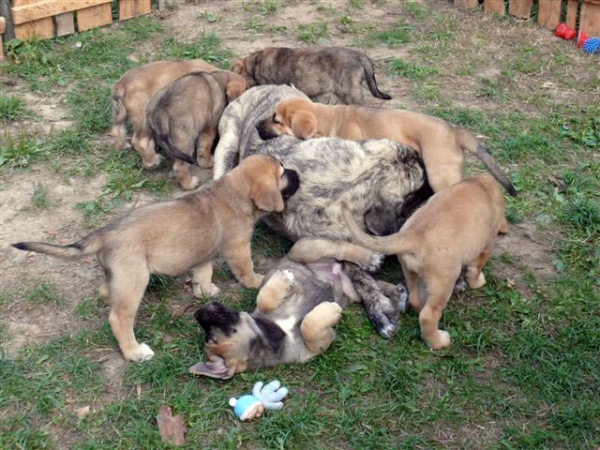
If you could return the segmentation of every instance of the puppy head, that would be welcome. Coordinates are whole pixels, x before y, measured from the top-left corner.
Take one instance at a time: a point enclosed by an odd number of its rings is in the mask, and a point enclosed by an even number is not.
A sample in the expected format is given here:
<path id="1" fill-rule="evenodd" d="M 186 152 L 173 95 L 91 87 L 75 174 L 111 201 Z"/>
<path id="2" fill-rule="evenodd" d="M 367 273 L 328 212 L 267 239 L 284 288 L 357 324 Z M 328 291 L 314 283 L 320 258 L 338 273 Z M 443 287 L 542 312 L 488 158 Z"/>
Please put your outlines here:
<path id="1" fill-rule="evenodd" d="M 256 64 L 257 54 L 255 53 L 244 58 L 240 58 L 234 62 L 230 70 L 235 73 L 240 75 L 246 80 L 248 88 L 255 86 L 258 84 L 254 76 L 254 69 Z"/>
<path id="2" fill-rule="evenodd" d="M 250 182 L 249 193 L 250 197 L 258 210 L 269 212 L 282 212 L 285 207 L 284 201 L 296 192 L 299 186 L 299 177 L 295 171 L 288 169 L 284 169 L 280 162 L 271 156 L 263 155 L 251 155 L 244 159 L 239 166 L 244 173 L 246 178 Z"/>
<path id="3" fill-rule="evenodd" d="M 207 362 L 200 362 L 189 368 L 190 372 L 199 375 L 203 375 L 219 379 L 227 379 L 250 368 L 251 364 L 249 360 L 250 352 L 250 346 L 258 331 L 253 318 L 247 313 L 234 311 L 219 303 L 210 302 L 196 311 L 195 317 L 205 332 L 205 351 L 208 358 Z"/>
<path id="4" fill-rule="evenodd" d="M 267 140 L 283 134 L 287 134 L 302 139 L 308 139 L 317 136 L 317 119 L 312 109 L 312 101 L 302 98 L 285 99 L 278 104 L 272 116 L 258 123 L 257 129 L 262 140 Z"/>

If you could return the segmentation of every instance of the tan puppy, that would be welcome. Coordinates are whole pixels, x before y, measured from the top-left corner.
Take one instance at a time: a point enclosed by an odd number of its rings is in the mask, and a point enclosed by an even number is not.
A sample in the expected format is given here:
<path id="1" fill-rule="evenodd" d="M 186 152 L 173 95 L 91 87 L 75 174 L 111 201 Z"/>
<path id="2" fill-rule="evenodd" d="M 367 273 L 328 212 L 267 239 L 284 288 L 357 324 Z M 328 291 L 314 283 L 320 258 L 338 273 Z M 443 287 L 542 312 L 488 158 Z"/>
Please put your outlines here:
<path id="1" fill-rule="evenodd" d="M 111 97 L 113 106 L 113 127 L 111 131 L 114 141 L 114 146 L 118 151 L 125 148 L 126 125 L 129 118 L 133 126 L 132 145 L 141 157 L 145 167 L 152 168 L 160 164 L 160 156 L 154 151 L 154 142 L 144 131 L 145 110 L 148 103 L 151 99 L 160 89 L 181 76 L 194 71 L 214 71 L 219 69 L 199 59 L 194 60 L 171 60 L 153 62 L 127 71 L 114 86 Z"/>
<path id="2" fill-rule="evenodd" d="M 440 349 L 449 346 L 451 341 L 449 333 L 438 329 L 438 323 L 463 267 L 467 266 L 466 277 L 469 287 L 474 289 L 482 287 L 486 282 L 482 269 L 492 252 L 498 233 L 508 233 L 503 195 L 496 181 L 488 175 L 466 179 L 440 191 L 430 198 L 428 202 L 411 216 L 399 232 L 385 237 L 368 236 L 357 224 L 348 210 L 344 210 L 344 218 L 356 243 L 386 254 L 396 254 L 401 264 L 409 293 L 409 303 L 419 314 L 421 334 L 426 343 L 433 349 Z"/>
<path id="3" fill-rule="evenodd" d="M 227 379 L 240 372 L 281 364 L 306 361 L 323 352 L 330 346 L 336 336 L 333 327 L 341 318 L 342 311 L 351 303 L 361 301 L 359 296 L 344 269 L 346 261 L 356 264 L 366 270 L 376 270 L 383 259 L 382 255 L 347 242 L 322 239 L 301 239 L 295 243 L 286 256 L 277 262 L 276 266 L 266 274 L 257 296 L 257 306 L 253 312 L 238 312 L 216 302 L 208 303 L 195 312 L 195 316 L 205 332 L 205 350 L 208 361 L 199 363 L 190 368 L 191 373 L 222 379 Z M 404 287 L 382 282 L 381 287 L 399 303 L 405 304 L 406 296 Z"/>
<path id="4" fill-rule="evenodd" d="M 245 79 L 238 74 L 228 71 L 214 71 L 212 72 L 192 72 L 177 79 L 158 91 L 146 108 L 145 132 L 161 145 L 168 155 L 175 159 L 173 169 L 177 179 L 183 189 L 188 190 L 196 188 L 199 184 L 199 179 L 191 174 L 191 165 L 197 164 L 201 167 L 208 168 L 213 167 L 212 147 L 217 134 L 219 120 L 227 104 L 241 95 L 247 88 Z"/>
<path id="5" fill-rule="evenodd" d="M 360 51 L 344 47 L 297 48 L 277 47 L 268 47 L 236 61 L 232 66 L 231 70 L 243 76 L 247 79 L 249 86 L 270 84 L 283 85 L 292 85 L 312 98 L 325 94 L 333 94 L 344 104 L 364 104 L 363 85 L 367 86 L 372 95 L 380 99 L 389 100 L 391 96 L 379 90 L 375 79 L 373 63 L 367 55 Z"/>
<path id="6" fill-rule="evenodd" d="M 273 116 L 260 122 L 257 127 L 261 138 L 267 139 L 283 134 L 288 134 L 303 139 L 325 136 L 356 140 L 385 138 L 411 146 L 421 154 L 430 186 L 436 192 L 461 180 L 463 172 L 464 160 L 463 149 L 479 157 L 489 171 L 507 190 L 511 195 L 516 196 L 516 190 L 487 149 L 479 143 L 475 136 L 467 130 L 455 127 L 441 119 L 411 111 L 363 106 L 326 105 L 311 102 L 306 99 L 289 99 L 281 101 L 276 107 Z"/>
<path id="7" fill-rule="evenodd" d="M 296 172 L 286 171 L 276 159 L 263 155 L 256 155 L 245 159 L 239 166 L 220 179 L 209 182 L 196 192 L 183 197 L 142 207 L 118 218 L 75 243 L 65 246 L 36 242 L 21 242 L 13 245 L 18 249 L 38 252 L 61 258 L 74 259 L 95 253 L 107 277 L 100 289 L 101 296 L 111 305 L 109 322 L 125 358 L 134 361 L 146 361 L 155 353 L 145 344 L 138 344 L 134 334 L 134 320 L 151 274 L 177 275 L 192 270 L 194 294 L 200 296 L 217 294 L 219 290 L 212 282 L 212 262 L 219 253 L 224 258 L 239 281 L 246 287 L 258 287 L 263 278 L 254 272 L 251 256 L 250 240 L 256 219 L 269 212 L 281 212 L 284 208 L 284 196 L 298 188 Z"/>

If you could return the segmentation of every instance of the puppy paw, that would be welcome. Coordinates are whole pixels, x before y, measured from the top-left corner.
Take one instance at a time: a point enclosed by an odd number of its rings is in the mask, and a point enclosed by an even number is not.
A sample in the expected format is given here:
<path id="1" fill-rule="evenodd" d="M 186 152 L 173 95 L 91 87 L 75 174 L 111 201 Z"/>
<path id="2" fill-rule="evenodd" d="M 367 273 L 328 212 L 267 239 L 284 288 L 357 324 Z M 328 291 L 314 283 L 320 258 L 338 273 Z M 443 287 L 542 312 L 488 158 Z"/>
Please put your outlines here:
<path id="1" fill-rule="evenodd" d="M 451 345 L 451 340 L 450 335 L 447 331 L 441 330 L 437 330 L 435 334 L 433 335 L 431 339 L 423 338 L 432 350 L 437 350 L 445 348 Z"/>
<path id="2" fill-rule="evenodd" d="M 467 283 L 461 276 L 456 282 L 454 287 L 453 289 L 453 293 L 458 295 L 464 293 L 467 289 L 468 288 Z"/>
<path id="3" fill-rule="evenodd" d="M 478 277 L 477 278 L 473 280 L 469 280 L 469 287 L 472 289 L 477 289 L 482 287 L 486 284 L 486 280 L 485 275 L 481 272 L 480 272 Z"/>
<path id="4" fill-rule="evenodd" d="M 142 362 L 147 361 L 153 358 L 154 353 L 150 347 L 147 344 L 143 343 L 138 345 L 135 349 L 124 352 L 124 357 L 128 360 L 136 362 Z"/>
<path id="5" fill-rule="evenodd" d="M 187 179 L 186 181 L 180 180 L 180 184 L 182 189 L 185 190 L 192 190 L 198 187 L 200 183 L 200 180 L 195 176 L 191 176 L 188 181 Z"/>
<path id="6" fill-rule="evenodd" d="M 395 288 L 397 293 L 394 299 L 396 301 L 399 312 L 406 312 L 408 305 L 408 292 L 403 284 L 399 283 Z"/>
<path id="7" fill-rule="evenodd" d="M 289 270 L 286 269 L 282 270 L 277 270 L 270 278 L 269 282 L 277 284 L 281 289 L 288 292 L 292 290 L 295 286 L 296 282 L 294 274 Z"/>
<path id="8" fill-rule="evenodd" d="M 367 316 L 376 328 L 381 336 L 387 339 L 391 337 L 399 328 L 399 310 L 395 302 L 391 300 L 380 292 L 375 291 L 367 298 L 363 297 L 363 303 L 364 303 Z"/>
<path id="9" fill-rule="evenodd" d="M 370 256 L 368 261 L 360 267 L 364 270 L 372 272 L 373 271 L 377 270 L 381 265 L 382 264 L 385 257 L 386 256 L 381 253 L 373 252 Z"/>
<path id="10" fill-rule="evenodd" d="M 204 289 L 198 284 L 194 284 L 193 290 L 194 296 L 198 298 L 209 297 L 213 297 L 218 295 L 221 291 L 214 283 L 211 283 L 209 287 L 205 289 Z"/>
<path id="11" fill-rule="evenodd" d="M 162 157 L 158 154 L 154 154 L 152 157 L 144 159 L 143 162 L 143 166 L 148 169 L 154 169 L 160 166 L 162 161 Z"/>
<path id="12" fill-rule="evenodd" d="M 316 319 L 314 319 L 316 322 L 318 317 L 319 324 L 324 328 L 327 327 L 332 326 L 338 323 L 341 318 L 342 314 L 342 309 L 340 305 L 334 302 L 324 302 L 319 304 L 311 311 L 311 315 Z"/>

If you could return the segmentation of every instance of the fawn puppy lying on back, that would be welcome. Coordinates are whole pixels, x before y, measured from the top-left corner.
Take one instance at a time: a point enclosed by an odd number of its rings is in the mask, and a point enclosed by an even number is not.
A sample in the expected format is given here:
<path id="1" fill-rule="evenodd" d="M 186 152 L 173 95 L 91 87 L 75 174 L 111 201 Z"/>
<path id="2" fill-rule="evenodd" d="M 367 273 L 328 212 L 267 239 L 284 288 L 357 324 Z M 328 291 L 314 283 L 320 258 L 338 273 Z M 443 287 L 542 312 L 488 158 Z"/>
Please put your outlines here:
<path id="1" fill-rule="evenodd" d="M 508 233 L 508 227 L 505 217 L 505 205 L 503 195 L 496 181 L 487 174 L 461 181 L 436 193 L 408 219 L 399 232 L 385 237 L 374 237 L 366 234 L 358 225 L 349 211 L 345 209 L 343 216 L 355 242 L 373 250 L 387 254 L 396 254 L 401 264 L 409 294 L 409 304 L 418 313 L 422 338 L 433 349 L 440 349 L 449 346 L 451 341 L 449 333 L 438 329 L 438 323 L 452 293 L 455 284 L 465 266 L 468 286 L 474 289 L 482 287 L 486 282 L 482 269 L 492 252 L 498 233 Z"/>

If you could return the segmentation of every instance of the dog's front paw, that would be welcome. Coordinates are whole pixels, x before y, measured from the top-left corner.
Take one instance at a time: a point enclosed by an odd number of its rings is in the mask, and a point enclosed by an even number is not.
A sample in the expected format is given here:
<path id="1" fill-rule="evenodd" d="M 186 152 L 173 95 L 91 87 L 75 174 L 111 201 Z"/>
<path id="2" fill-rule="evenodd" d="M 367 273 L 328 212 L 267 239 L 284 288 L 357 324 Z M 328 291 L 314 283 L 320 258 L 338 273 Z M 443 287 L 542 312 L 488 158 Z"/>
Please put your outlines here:
<path id="1" fill-rule="evenodd" d="M 391 300 L 379 291 L 373 291 L 368 298 L 363 297 L 363 302 L 365 306 L 366 313 L 370 320 L 377 329 L 380 335 L 385 338 L 389 338 L 398 330 L 399 324 L 399 310 L 395 302 Z"/>
<path id="2" fill-rule="evenodd" d="M 153 358 L 154 353 L 150 347 L 147 344 L 143 343 L 138 345 L 135 349 L 124 352 L 124 357 L 128 360 L 136 362 L 142 362 L 147 361 Z"/>
<path id="3" fill-rule="evenodd" d="M 384 260 L 385 256 L 384 254 L 376 252 L 373 252 L 370 256 L 368 260 L 361 268 L 367 271 L 373 272 L 374 271 L 378 269 L 382 264 Z"/>
<path id="4" fill-rule="evenodd" d="M 194 296 L 198 298 L 209 297 L 213 297 L 218 295 L 222 291 L 212 282 L 208 288 L 204 288 L 198 284 L 194 284 L 193 290 Z"/>
<path id="5" fill-rule="evenodd" d="M 153 169 L 157 168 L 161 165 L 162 161 L 162 156 L 156 153 L 155 154 L 148 158 L 143 159 L 143 164 L 145 168 L 149 169 Z"/>
<path id="6" fill-rule="evenodd" d="M 269 278 L 269 283 L 275 283 L 281 290 L 289 293 L 295 287 L 296 283 L 295 277 L 292 271 L 285 269 L 283 270 L 278 270 Z"/>
<path id="7" fill-rule="evenodd" d="M 461 276 L 462 277 L 458 278 L 453 289 L 453 293 L 457 295 L 464 293 L 467 289 L 467 283 L 463 277 Z"/>

